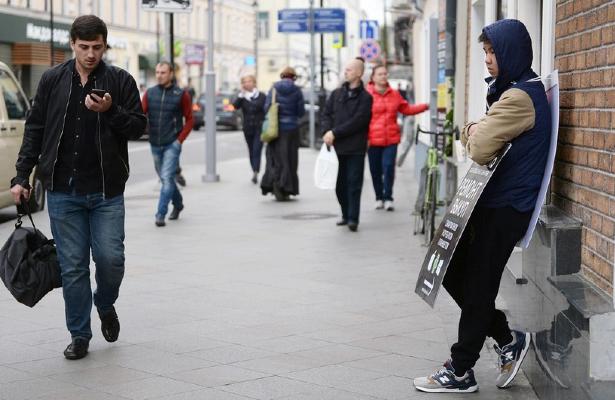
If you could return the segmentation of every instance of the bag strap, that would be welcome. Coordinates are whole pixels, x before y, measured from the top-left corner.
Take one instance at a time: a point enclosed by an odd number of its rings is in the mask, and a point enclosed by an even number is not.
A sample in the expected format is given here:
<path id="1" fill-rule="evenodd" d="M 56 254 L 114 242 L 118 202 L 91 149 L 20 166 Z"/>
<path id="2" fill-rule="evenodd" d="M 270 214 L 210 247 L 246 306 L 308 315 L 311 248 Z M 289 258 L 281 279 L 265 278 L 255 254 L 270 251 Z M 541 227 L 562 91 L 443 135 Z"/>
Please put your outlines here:
<path id="1" fill-rule="evenodd" d="M 22 225 L 22 218 L 27 215 L 35 231 L 37 230 L 31 214 L 30 209 L 28 202 L 23 195 L 20 198 L 20 205 L 23 210 L 25 210 L 26 214 L 20 213 L 18 213 L 18 219 L 16 223 L 15 224 L 15 228 L 20 228 Z"/>
<path id="2" fill-rule="evenodd" d="M 276 103 L 276 90 L 274 86 L 272 89 L 272 104 Z"/>

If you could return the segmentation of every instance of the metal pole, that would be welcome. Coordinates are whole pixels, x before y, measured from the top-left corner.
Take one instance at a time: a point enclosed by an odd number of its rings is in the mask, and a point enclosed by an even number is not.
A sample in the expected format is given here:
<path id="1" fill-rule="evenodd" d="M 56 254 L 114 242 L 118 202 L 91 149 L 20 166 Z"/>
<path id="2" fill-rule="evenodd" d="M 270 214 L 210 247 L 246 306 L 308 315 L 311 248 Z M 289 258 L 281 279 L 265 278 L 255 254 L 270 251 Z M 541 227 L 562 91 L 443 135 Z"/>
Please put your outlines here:
<path id="1" fill-rule="evenodd" d="M 315 144 L 315 68 L 315 51 L 314 28 L 314 0 L 310 0 L 309 17 L 310 45 L 310 89 L 309 94 L 310 98 L 309 119 L 309 143 L 311 148 L 314 148 Z"/>
<path id="2" fill-rule="evenodd" d="M 325 68 L 324 47 L 324 36 L 321 32 L 320 37 L 320 82 L 321 92 L 319 93 L 323 94 L 324 92 L 324 84 Z M 323 6 L 323 0 L 320 0 L 320 7 L 322 10 Z"/>
<path id="3" fill-rule="evenodd" d="M 49 0 L 50 8 L 50 55 L 51 59 L 50 62 L 50 66 L 54 66 L 54 33 L 53 4 L 53 0 Z"/>
<path id="4" fill-rule="evenodd" d="M 174 17 L 173 13 L 168 13 L 169 23 L 169 60 L 172 67 L 173 72 L 175 72 L 174 57 Z"/>
<path id="5" fill-rule="evenodd" d="M 207 63 L 206 80 L 206 99 L 205 116 L 206 138 L 205 143 L 206 173 L 202 178 L 203 182 L 218 182 L 220 179 L 216 172 L 216 124 L 215 115 L 216 111 L 215 104 L 215 89 L 214 54 L 214 0 L 208 0 L 208 19 L 207 23 L 208 31 Z"/>
<path id="6" fill-rule="evenodd" d="M 254 0 L 253 7 L 254 5 L 255 15 L 255 30 L 254 35 L 255 33 L 254 40 L 254 60 L 255 66 L 254 70 L 255 72 L 254 74 L 258 85 L 259 80 L 258 73 L 258 35 L 259 29 L 258 22 L 259 24 L 258 13 L 258 2 Z"/>
<path id="7" fill-rule="evenodd" d="M 159 15 L 160 14 L 156 13 L 156 49 L 157 47 L 156 61 L 157 65 L 161 60 L 160 37 L 160 22 Z"/>

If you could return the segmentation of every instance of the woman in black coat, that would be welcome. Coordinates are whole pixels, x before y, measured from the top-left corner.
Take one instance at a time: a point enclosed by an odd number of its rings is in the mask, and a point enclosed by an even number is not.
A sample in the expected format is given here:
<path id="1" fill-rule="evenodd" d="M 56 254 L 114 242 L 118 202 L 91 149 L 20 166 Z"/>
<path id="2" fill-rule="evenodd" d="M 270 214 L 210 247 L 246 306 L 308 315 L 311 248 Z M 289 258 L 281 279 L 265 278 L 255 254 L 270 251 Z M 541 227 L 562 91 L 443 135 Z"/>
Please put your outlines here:
<path id="1" fill-rule="evenodd" d="M 262 195 L 273 193 L 277 201 L 287 200 L 289 195 L 299 195 L 299 184 L 297 171 L 298 165 L 299 133 L 299 120 L 305 113 L 304 99 L 301 89 L 295 85 L 296 74 L 294 68 L 286 67 L 280 75 L 281 80 L 275 83 L 267 96 L 264 109 L 268 110 L 272 101 L 272 89 L 276 91 L 276 101 L 278 105 L 279 137 L 268 144 L 266 154 L 266 169 L 261 182 Z"/>
<path id="2" fill-rule="evenodd" d="M 253 172 L 252 181 L 255 185 L 258 181 L 258 175 L 260 168 L 262 145 L 260 137 L 263 122 L 265 114 L 264 107 L 266 96 L 256 88 L 256 78 L 252 75 L 247 75 L 241 78 L 241 85 L 242 89 L 233 103 L 234 109 L 241 109 L 243 116 L 243 130 L 249 153 L 250 164 Z"/>

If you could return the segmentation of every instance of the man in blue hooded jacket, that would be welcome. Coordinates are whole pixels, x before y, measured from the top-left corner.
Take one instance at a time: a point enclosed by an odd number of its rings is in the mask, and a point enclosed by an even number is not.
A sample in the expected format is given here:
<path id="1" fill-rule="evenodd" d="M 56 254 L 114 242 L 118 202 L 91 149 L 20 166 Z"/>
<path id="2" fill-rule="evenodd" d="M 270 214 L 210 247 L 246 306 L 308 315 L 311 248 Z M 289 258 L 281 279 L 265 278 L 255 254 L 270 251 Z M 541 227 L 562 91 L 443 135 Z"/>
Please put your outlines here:
<path id="1" fill-rule="evenodd" d="M 532 68 L 532 43 L 526 27 L 518 20 L 499 20 L 484 28 L 479 38 L 485 52 L 485 63 L 489 72 L 486 115 L 476 122 L 470 122 L 464 127 L 461 139 L 471 159 L 482 165 L 491 161 L 505 144 L 510 142 L 512 147 L 503 159 L 482 194 L 465 230 L 444 278 L 443 285 L 461 309 L 457 342 L 451 348 L 451 357 L 443 367 L 429 376 L 414 379 L 416 389 L 427 392 L 475 392 L 478 388 L 472 368 L 477 361 L 487 336 L 495 340 L 494 348 L 499 358 L 500 372 L 495 385 L 500 388 L 508 387 L 516 375 L 530 344 L 530 333 L 510 330 L 505 314 L 495 308 L 495 302 L 504 268 L 516 244 L 525 234 L 535 206 L 543 175 L 549 146 L 551 127 L 551 115 L 543 84 Z"/>

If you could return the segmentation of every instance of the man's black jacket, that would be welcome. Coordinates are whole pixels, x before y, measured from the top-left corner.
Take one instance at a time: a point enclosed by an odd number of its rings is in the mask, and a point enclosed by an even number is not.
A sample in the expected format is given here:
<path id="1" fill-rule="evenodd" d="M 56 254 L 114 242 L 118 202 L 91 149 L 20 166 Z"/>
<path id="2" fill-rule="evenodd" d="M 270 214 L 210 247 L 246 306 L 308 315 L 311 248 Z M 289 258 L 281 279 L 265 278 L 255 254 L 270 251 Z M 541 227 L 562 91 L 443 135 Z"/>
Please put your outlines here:
<path id="1" fill-rule="evenodd" d="M 101 67 L 97 69 L 93 78 L 95 87 L 106 90 L 112 97 L 112 106 L 107 112 L 98 114 L 97 125 L 90 128 L 86 134 L 94 134 L 99 156 L 103 182 L 103 192 L 106 197 L 112 197 L 123 193 L 129 174 L 129 167 L 127 143 L 128 139 L 137 139 L 144 133 L 147 120 L 143 112 L 136 83 L 129 73 L 119 68 L 106 65 L 101 61 Z M 30 114 L 26 121 L 24 136 L 16 165 L 17 176 L 12 180 L 12 184 L 26 185 L 33 168 L 38 164 L 37 173 L 44 183 L 46 190 L 53 190 L 53 175 L 70 95 L 75 60 L 73 59 L 52 68 L 44 73 L 39 83 Z"/>
<path id="2" fill-rule="evenodd" d="M 333 91 L 328 100 L 322 118 L 322 133 L 332 130 L 335 137 L 334 146 L 337 154 L 365 154 L 367 147 L 368 131 L 371 118 L 372 97 L 364 88 L 362 82 L 359 87 L 351 90 L 348 83 L 344 83 L 341 87 Z"/>

